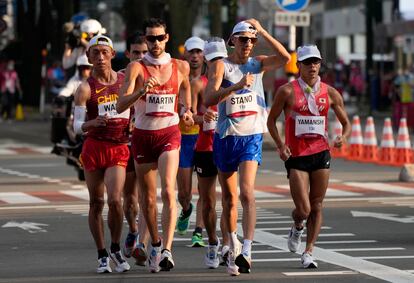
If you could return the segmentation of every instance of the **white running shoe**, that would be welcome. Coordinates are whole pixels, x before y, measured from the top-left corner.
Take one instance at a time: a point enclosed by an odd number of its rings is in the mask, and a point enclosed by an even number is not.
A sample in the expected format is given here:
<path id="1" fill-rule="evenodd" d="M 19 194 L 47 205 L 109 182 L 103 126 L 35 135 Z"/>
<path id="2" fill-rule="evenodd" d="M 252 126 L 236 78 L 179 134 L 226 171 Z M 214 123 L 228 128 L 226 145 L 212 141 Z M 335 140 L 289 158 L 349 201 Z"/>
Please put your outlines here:
<path id="1" fill-rule="evenodd" d="M 251 257 L 249 254 L 241 253 L 236 258 L 235 262 L 236 264 L 239 268 L 239 272 L 242 273 L 250 273 L 251 265 Z"/>
<path id="2" fill-rule="evenodd" d="M 99 264 L 97 269 L 97 273 L 111 273 L 112 271 L 111 267 L 110 266 L 110 258 L 108 257 L 101 257 L 103 258 L 99 258 L 98 261 Z"/>
<path id="3" fill-rule="evenodd" d="M 161 254 L 162 246 L 158 246 L 160 247 L 151 247 L 150 256 L 149 254 L 148 260 L 148 264 L 150 272 L 155 273 L 159 272 L 160 270 L 160 266 L 159 266 L 161 258 Z"/>
<path id="4" fill-rule="evenodd" d="M 165 248 L 161 255 L 161 259 L 159 265 L 161 267 L 161 271 L 169 271 L 173 268 L 175 264 L 173 260 L 172 255 L 170 251 L 166 249 Z"/>
<path id="5" fill-rule="evenodd" d="M 229 246 L 228 245 L 224 245 L 222 248 L 221 252 L 221 256 L 222 262 L 220 264 L 221 266 L 225 266 L 227 265 L 227 261 L 229 249 Z"/>
<path id="6" fill-rule="evenodd" d="M 227 266 L 227 273 L 231 275 L 232 276 L 237 276 L 241 273 L 239 273 L 239 268 L 235 263 L 236 256 L 234 251 L 230 249 L 228 253 Z"/>
<path id="7" fill-rule="evenodd" d="M 313 258 L 311 254 L 307 252 L 306 252 L 302 254 L 301 258 L 301 262 L 303 266 L 303 268 L 317 268 L 318 266 L 317 262 L 313 260 Z"/>
<path id="8" fill-rule="evenodd" d="M 220 263 L 218 254 L 220 243 L 220 242 L 218 239 L 217 245 L 210 245 L 210 243 L 207 247 L 207 252 L 205 256 L 205 264 L 211 269 L 217 269 Z"/>
<path id="9" fill-rule="evenodd" d="M 115 266 L 115 271 L 120 273 L 123 272 L 130 270 L 130 266 L 127 261 L 123 258 L 121 251 L 118 251 L 114 253 L 110 253 L 110 257 L 113 262 L 114 262 Z"/>
<path id="10" fill-rule="evenodd" d="M 291 230 L 289 231 L 288 240 L 287 244 L 289 249 L 291 252 L 295 252 L 299 249 L 301 242 L 301 237 L 303 233 L 304 229 L 298 230 L 297 230 L 295 226 L 292 226 Z"/>

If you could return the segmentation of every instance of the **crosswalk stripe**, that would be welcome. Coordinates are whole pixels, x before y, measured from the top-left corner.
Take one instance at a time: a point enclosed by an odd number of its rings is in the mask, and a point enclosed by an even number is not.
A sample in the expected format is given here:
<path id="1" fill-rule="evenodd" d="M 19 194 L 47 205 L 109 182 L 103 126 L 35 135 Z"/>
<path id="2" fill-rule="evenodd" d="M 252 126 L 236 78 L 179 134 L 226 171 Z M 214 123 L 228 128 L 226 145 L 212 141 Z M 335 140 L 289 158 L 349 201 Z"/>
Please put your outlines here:
<path id="1" fill-rule="evenodd" d="M 385 192 L 396 193 L 404 195 L 414 195 L 414 189 L 411 189 L 406 187 L 395 185 L 385 183 L 375 182 L 365 182 L 367 183 L 361 182 L 345 182 L 344 184 L 346 185 L 363 188 L 369 190 L 381 191 Z"/>
<path id="2" fill-rule="evenodd" d="M 303 271 L 299 272 L 283 272 L 281 273 L 287 276 L 311 276 L 322 276 L 327 275 L 325 276 L 342 275 L 349 275 L 358 274 L 358 272 L 352 271 L 324 271 L 320 272 L 310 271 Z"/>
<path id="3" fill-rule="evenodd" d="M 23 204 L 34 203 L 47 203 L 49 202 L 41 198 L 35 197 L 25 193 L 17 192 L 2 192 L 0 195 L 0 201 L 2 201 L 6 203 Z"/>
<path id="4" fill-rule="evenodd" d="M 328 187 L 326 194 L 326 196 L 331 197 L 336 197 L 340 196 L 345 197 L 345 196 L 350 197 L 362 196 L 364 194 L 359 193 L 346 191 L 338 189 L 336 189 Z M 281 189 L 290 190 L 290 186 L 288 185 L 277 185 L 276 187 Z"/>

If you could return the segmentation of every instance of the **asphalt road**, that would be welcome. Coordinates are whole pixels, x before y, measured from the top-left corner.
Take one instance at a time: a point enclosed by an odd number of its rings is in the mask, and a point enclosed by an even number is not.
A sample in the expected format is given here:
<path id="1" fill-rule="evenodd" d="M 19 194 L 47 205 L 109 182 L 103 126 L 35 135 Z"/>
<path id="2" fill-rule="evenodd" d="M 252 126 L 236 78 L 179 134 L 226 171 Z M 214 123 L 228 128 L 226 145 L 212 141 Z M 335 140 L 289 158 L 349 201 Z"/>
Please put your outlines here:
<path id="1" fill-rule="evenodd" d="M 227 275 L 223 267 L 213 270 L 206 269 L 203 262 L 204 248 L 189 248 L 191 233 L 184 236 L 175 236 L 173 251 L 176 266 L 172 271 L 152 274 L 144 267 L 132 266 L 131 272 L 102 275 L 95 274 L 96 263 L 96 251 L 87 224 L 88 201 L 85 183 L 77 181 L 74 169 L 66 165 L 63 158 L 47 154 L 49 129 L 47 120 L 0 125 L 0 130 L 4 133 L 0 139 L 0 282 L 110 282 L 273 282 L 414 282 L 414 184 L 397 183 L 399 168 L 385 167 L 340 160 L 333 160 L 331 180 L 325 202 L 323 227 L 314 254 L 320 266 L 315 270 L 305 270 L 300 267 L 300 255 L 287 252 L 286 236 L 291 225 L 290 213 L 293 205 L 289 196 L 288 185 L 283 165 L 272 150 L 264 152 L 262 165 L 258 173 L 256 185 L 257 211 L 257 226 L 253 248 L 253 266 L 251 274 L 243 274 L 235 278 Z M 218 206 L 219 216 L 222 208 L 220 202 Z M 123 237 L 128 228 L 125 223 Z"/>

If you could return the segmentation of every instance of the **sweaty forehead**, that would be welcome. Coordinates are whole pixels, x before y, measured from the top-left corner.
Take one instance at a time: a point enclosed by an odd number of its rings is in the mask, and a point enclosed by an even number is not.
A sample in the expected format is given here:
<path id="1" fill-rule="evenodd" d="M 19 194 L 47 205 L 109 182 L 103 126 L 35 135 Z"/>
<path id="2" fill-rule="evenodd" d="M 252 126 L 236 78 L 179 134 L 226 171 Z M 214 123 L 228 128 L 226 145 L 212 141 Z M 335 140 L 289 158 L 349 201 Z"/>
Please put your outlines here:
<path id="1" fill-rule="evenodd" d="M 113 49 L 109 46 L 103 45 L 95 45 L 90 47 L 90 51 L 96 51 L 94 52 L 98 51 L 102 52 L 103 51 L 107 51 L 111 52 L 112 50 Z"/>
<path id="2" fill-rule="evenodd" d="M 234 35 L 236 35 L 246 37 L 255 37 L 257 36 L 249 32 L 240 32 Z"/>
<path id="3" fill-rule="evenodd" d="M 160 35 L 165 34 L 165 30 L 163 26 L 158 26 L 160 27 L 147 27 L 146 30 L 146 35 Z"/>

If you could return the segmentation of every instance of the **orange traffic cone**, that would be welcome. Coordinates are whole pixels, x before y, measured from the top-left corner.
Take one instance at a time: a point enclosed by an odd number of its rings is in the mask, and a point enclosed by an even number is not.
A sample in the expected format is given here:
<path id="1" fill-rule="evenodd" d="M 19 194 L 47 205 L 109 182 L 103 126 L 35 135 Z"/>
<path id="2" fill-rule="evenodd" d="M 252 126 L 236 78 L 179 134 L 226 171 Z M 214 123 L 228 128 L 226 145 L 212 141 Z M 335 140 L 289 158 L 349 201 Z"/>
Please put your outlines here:
<path id="1" fill-rule="evenodd" d="M 396 166 L 400 166 L 406 163 L 411 163 L 412 161 L 412 155 L 411 144 L 408 131 L 406 118 L 401 118 L 400 121 L 397 141 L 395 153 L 395 164 Z"/>
<path id="2" fill-rule="evenodd" d="M 395 146 L 392 127 L 391 120 L 390 118 L 386 118 L 385 117 L 383 130 L 381 143 L 379 151 L 379 157 L 378 164 L 385 165 L 390 165 L 394 164 L 395 158 Z"/>
<path id="3" fill-rule="evenodd" d="M 376 134 L 375 129 L 374 120 L 372 116 L 368 117 L 366 122 L 364 135 L 363 144 L 363 153 L 362 160 L 360 161 L 367 162 L 377 162 L 378 160 L 378 151 Z"/>
<path id="4" fill-rule="evenodd" d="M 347 149 L 347 144 L 344 143 L 340 148 L 334 147 L 334 145 L 332 141 L 330 148 L 331 156 L 334 157 L 341 158 L 345 158 L 347 155 L 348 154 Z M 334 141 L 337 136 L 341 136 L 342 134 L 342 125 L 339 121 L 337 117 L 336 119 L 334 128 L 333 139 Z"/>
<path id="5" fill-rule="evenodd" d="M 351 137 L 349 143 L 349 150 L 348 154 L 347 159 L 356 161 L 360 161 L 362 159 L 363 151 L 363 140 L 361 127 L 360 123 L 360 119 L 358 115 L 357 115 L 353 117 L 352 128 Z"/>

